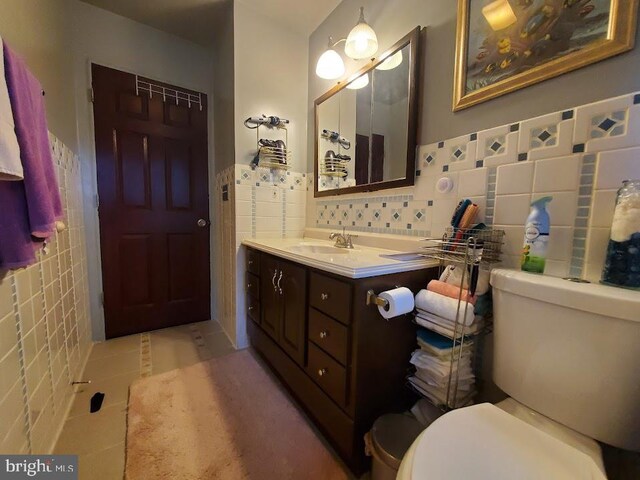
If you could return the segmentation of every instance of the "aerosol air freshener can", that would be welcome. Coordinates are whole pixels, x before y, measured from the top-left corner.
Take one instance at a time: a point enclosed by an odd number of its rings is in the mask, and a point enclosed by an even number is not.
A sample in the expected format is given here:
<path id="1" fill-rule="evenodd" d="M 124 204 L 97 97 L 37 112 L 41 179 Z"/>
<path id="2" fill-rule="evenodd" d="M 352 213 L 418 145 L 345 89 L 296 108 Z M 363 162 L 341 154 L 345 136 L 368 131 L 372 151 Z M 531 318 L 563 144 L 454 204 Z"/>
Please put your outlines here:
<path id="1" fill-rule="evenodd" d="M 526 221 L 523 247 L 521 261 L 521 270 L 536 273 L 544 273 L 545 265 L 549 242 L 550 224 L 550 220 L 549 215 L 546 209 L 546 205 L 553 199 L 548 195 L 535 201 L 531 205 L 532 209 Z"/>

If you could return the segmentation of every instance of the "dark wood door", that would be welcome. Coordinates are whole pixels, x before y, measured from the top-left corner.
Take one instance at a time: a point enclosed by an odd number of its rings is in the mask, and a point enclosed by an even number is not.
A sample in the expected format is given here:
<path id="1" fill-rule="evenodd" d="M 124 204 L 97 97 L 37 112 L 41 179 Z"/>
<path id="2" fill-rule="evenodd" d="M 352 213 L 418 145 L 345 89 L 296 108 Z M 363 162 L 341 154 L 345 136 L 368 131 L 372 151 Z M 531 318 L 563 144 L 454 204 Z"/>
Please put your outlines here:
<path id="1" fill-rule="evenodd" d="M 306 334 L 306 294 L 307 290 L 306 271 L 305 267 L 287 262 L 281 262 L 280 267 L 283 273 L 281 285 L 282 291 L 281 297 L 282 305 L 280 336 L 279 342 L 282 348 L 298 363 L 303 367 L 305 358 Z"/>
<path id="2" fill-rule="evenodd" d="M 278 260 L 271 256 L 267 255 L 262 255 L 261 260 L 260 290 L 261 304 L 261 327 L 277 342 L 279 338 L 281 310 L 281 296 L 277 284 L 279 279 L 281 283 L 283 278 L 279 278 L 280 272 Z"/>
<path id="3" fill-rule="evenodd" d="M 370 183 L 369 180 L 369 137 L 364 135 L 356 134 L 355 168 L 355 173 L 356 185 L 362 185 Z"/>
<path id="4" fill-rule="evenodd" d="M 384 170 L 385 152 L 384 135 L 372 134 L 371 157 L 371 175 L 370 182 L 372 183 L 384 181 Z"/>
<path id="5" fill-rule="evenodd" d="M 138 90 L 136 76 L 97 65 L 92 65 L 95 131 L 105 324 L 107 338 L 210 319 L 209 232 L 207 144 L 207 97 L 202 94 L 202 109 L 185 101 L 172 99 Z M 187 92 L 181 89 L 146 79 L 154 84 Z M 197 225 L 200 218 L 207 222 L 202 226 Z"/>

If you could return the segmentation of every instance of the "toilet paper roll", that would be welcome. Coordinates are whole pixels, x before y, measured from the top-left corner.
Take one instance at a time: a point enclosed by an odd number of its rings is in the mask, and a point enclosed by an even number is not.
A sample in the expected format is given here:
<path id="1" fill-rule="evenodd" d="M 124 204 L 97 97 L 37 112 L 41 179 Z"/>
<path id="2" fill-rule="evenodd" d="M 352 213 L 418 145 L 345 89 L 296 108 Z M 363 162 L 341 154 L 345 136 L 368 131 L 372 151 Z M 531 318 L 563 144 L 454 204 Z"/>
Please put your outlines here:
<path id="1" fill-rule="evenodd" d="M 386 307 L 378 306 L 379 312 L 383 318 L 388 319 L 411 312 L 414 308 L 414 296 L 410 289 L 404 287 L 400 287 L 395 289 L 382 292 L 377 296 L 388 301 L 388 306 Z"/>

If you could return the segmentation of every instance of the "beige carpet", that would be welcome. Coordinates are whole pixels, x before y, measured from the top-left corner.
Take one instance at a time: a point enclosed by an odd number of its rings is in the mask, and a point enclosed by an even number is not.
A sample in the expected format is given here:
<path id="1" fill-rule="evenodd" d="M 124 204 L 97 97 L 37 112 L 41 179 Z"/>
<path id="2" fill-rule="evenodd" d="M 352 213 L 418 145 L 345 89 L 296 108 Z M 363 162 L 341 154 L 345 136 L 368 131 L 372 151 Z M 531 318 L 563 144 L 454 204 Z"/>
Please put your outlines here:
<path id="1" fill-rule="evenodd" d="M 185 368 L 138 380 L 131 386 L 128 415 L 125 480 L 166 479 L 177 480 L 246 479 L 265 480 L 304 479 L 332 480 L 350 478 L 308 425 L 300 413 L 249 352 L 245 350 Z"/>

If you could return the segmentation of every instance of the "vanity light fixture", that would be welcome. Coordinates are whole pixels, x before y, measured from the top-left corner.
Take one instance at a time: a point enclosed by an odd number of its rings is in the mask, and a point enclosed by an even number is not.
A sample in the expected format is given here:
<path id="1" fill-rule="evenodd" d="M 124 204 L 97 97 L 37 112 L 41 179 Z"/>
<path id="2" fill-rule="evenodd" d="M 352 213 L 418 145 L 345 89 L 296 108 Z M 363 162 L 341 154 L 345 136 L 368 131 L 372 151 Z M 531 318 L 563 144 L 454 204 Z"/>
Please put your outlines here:
<path id="1" fill-rule="evenodd" d="M 316 75 L 321 78 L 331 80 L 341 77 L 345 71 L 345 66 L 341 56 L 336 51 L 334 48 L 340 41 L 333 43 L 332 37 L 329 37 L 328 48 L 320 57 L 316 66 Z"/>
<path id="2" fill-rule="evenodd" d="M 368 58 L 372 57 L 378 50 L 378 40 L 375 32 L 364 19 L 364 7 L 360 7 L 360 15 L 358 23 L 350 32 L 346 40 L 345 49 L 345 53 L 351 58 L 356 60 Z"/>
<path id="3" fill-rule="evenodd" d="M 517 18 L 508 0 L 496 0 L 482 8 L 482 13 L 489 24 L 494 31 L 500 31 L 512 25 L 517 22 Z"/>
<path id="4" fill-rule="evenodd" d="M 359 77 L 358 77 L 349 83 L 345 88 L 355 90 L 360 89 L 366 87 L 369 83 L 369 77 L 368 73 L 365 73 L 365 74 Z"/>
<path id="5" fill-rule="evenodd" d="M 358 23 L 350 32 L 346 39 L 342 39 L 334 43 L 331 37 L 329 37 L 328 49 L 319 57 L 316 67 L 316 73 L 320 78 L 332 80 L 340 77 L 345 73 L 345 68 L 343 60 L 335 49 L 336 45 L 345 41 L 345 54 L 355 60 L 370 58 L 378 51 L 378 44 L 377 37 L 374 30 L 369 26 L 364 17 L 364 7 L 360 7 L 360 17 Z"/>
<path id="6" fill-rule="evenodd" d="M 397 67 L 402 64 L 403 60 L 402 50 L 399 51 L 385 59 L 382 63 L 377 66 L 376 69 L 385 71 L 387 70 L 391 70 Z"/>

